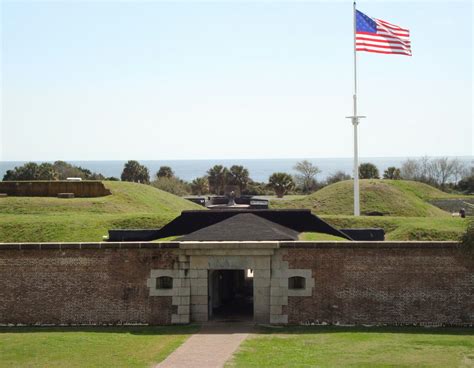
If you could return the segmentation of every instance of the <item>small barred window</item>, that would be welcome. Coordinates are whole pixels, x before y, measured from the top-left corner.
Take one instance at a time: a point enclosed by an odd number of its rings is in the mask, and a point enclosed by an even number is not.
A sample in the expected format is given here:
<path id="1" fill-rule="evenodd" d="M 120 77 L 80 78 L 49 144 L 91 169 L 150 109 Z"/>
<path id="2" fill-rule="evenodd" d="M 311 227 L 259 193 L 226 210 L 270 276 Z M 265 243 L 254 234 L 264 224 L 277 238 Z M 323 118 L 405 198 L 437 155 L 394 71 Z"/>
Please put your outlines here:
<path id="1" fill-rule="evenodd" d="M 305 289 L 306 279 L 303 277 L 297 276 L 293 276 L 295 277 L 290 277 L 288 280 L 288 288 L 291 289 Z"/>
<path id="2" fill-rule="evenodd" d="M 156 280 L 156 289 L 172 289 L 173 285 L 173 277 L 163 276 L 162 277 L 158 277 Z"/>

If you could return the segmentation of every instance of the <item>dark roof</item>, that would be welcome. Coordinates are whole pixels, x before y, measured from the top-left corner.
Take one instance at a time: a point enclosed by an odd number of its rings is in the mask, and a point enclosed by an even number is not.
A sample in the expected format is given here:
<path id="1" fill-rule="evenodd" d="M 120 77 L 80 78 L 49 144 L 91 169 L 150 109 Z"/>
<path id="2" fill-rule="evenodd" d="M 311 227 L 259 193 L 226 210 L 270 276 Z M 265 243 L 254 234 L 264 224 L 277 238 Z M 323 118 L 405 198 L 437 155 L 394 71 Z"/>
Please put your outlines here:
<path id="1" fill-rule="evenodd" d="M 319 232 L 341 237 L 350 240 L 352 239 L 343 233 L 310 212 L 310 210 L 302 209 L 215 209 L 211 210 L 196 210 L 182 211 L 181 215 L 157 231 L 155 239 L 179 235 L 185 235 L 217 223 L 239 214 L 250 213 L 298 232 Z"/>
<path id="2" fill-rule="evenodd" d="M 297 240 L 299 233 L 296 231 L 263 218 L 250 213 L 241 213 L 212 225 L 193 232 L 176 240 L 185 241 L 238 241 L 291 240 Z"/>
<path id="3" fill-rule="evenodd" d="M 240 214 L 251 214 L 290 229 L 298 233 L 303 232 L 315 232 L 324 233 L 352 240 L 350 236 L 340 231 L 306 209 L 215 209 L 211 210 L 198 210 L 182 211 L 181 215 L 177 217 L 160 229 L 140 230 L 109 230 L 109 241 L 144 241 L 183 235 L 190 234 L 196 231 L 224 221 Z"/>

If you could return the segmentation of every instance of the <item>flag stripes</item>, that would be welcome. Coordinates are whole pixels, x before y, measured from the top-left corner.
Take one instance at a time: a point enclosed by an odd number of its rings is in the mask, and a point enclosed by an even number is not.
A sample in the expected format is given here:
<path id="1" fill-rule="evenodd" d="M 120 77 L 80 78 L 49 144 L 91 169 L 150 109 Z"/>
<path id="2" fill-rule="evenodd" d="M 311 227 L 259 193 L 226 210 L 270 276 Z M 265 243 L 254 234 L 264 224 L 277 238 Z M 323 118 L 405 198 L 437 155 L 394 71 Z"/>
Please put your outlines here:
<path id="1" fill-rule="evenodd" d="M 409 30 L 379 19 L 369 17 L 363 13 L 357 10 L 356 13 L 356 51 L 364 51 L 378 53 L 389 54 L 412 55 L 411 48 L 410 34 Z"/>

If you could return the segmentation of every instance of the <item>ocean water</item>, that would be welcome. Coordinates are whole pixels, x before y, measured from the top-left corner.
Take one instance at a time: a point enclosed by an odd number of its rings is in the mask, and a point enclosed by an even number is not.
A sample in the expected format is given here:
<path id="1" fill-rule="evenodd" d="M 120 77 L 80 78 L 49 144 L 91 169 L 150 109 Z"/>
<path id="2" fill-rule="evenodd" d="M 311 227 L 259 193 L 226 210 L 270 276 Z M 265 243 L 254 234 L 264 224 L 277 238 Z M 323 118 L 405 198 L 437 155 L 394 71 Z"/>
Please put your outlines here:
<path id="1" fill-rule="evenodd" d="M 140 163 L 148 167 L 150 171 L 150 175 L 154 176 L 160 166 L 170 166 L 178 177 L 187 181 L 193 180 L 194 178 L 205 175 L 208 169 L 217 164 L 223 165 L 229 167 L 233 165 L 243 165 L 249 170 L 250 176 L 253 180 L 261 182 L 266 182 L 271 174 L 275 172 L 286 172 L 292 174 L 296 173 L 293 168 L 295 164 L 303 159 L 294 158 L 296 159 L 227 159 L 223 160 L 219 159 L 211 160 L 139 160 Z M 318 180 L 323 180 L 329 175 L 337 171 L 342 171 L 348 174 L 352 174 L 353 158 L 313 158 L 308 160 L 320 168 L 321 172 L 317 177 Z M 68 161 L 69 163 L 86 168 L 94 172 L 100 173 L 107 177 L 113 176 L 119 178 L 126 160 L 117 160 L 115 161 Z M 408 157 L 372 157 L 370 158 L 360 158 L 360 162 L 371 162 L 377 166 L 381 174 L 387 168 L 391 166 L 400 167 L 402 163 Z M 8 169 L 12 169 L 25 163 L 18 161 L 0 161 L 0 180 Z M 473 166 L 474 160 L 474 156 L 457 157 L 464 162 L 467 166 Z"/>

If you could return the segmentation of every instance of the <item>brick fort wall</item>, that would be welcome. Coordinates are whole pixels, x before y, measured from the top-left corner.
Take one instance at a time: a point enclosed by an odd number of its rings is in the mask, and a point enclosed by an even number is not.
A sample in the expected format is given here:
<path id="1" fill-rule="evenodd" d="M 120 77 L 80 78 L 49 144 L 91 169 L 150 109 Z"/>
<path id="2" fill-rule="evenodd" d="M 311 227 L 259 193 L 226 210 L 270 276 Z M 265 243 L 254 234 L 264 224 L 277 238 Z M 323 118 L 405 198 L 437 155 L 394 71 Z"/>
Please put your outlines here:
<path id="1" fill-rule="evenodd" d="M 21 244 L 22 250 L 14 249 L 6 250 L 7 245 L 0 245 L 0 324 L 55 324 L 92 324 L 96 325 L 133 323 L 156 324 L 170 324 L 172 311 L 171 296 L 157 297 L 150 298 L 146 281 L 152 268 L 172 268 L 178 256 L 172 249 L 135 249 L 131 248 L 87 249 L 87 244 L 48 244 L 42 244 L 42 249 L 28 249 L 28 245 Z M 41 245 L 31 245 L 36 248 Z M 47 246 L 53 249 L 43 249 Z"/>
<path id="2" fill-rule="evenodd" d="M 379 247 L 359 245 L 349 247 L 322 247 L 315 246 L 308 248 L 289 247 L 282 258 L 288 262 L 288 268 L 311 269 L 314 282 L 312 296 L 302 297 L 289 296 L 286 308 L 289 323 L 314 323 L 369 324 L 474 325 L 474 261 L 453 244 L 433 244 L 412 242 Z"/>
<path id="3" fill-rule="evenodd" d="M 280 313 L 280 323 L 298 324 L 303 323 L 376 324 L 474 325 L 474 259 L 466 254 L 454 243 L 337 242 L 333 243 L 301 242 L 280 242 L 275 248 L 261 249 L 272 253 L 271 294 L 265 298 L 275 319 Z M 201 250 L 193 247 L 187 257 L 177 242 L 163 243 L 89 243 L 0 244 L 0 325 L 17 324 L 31 325 L 122 324 L 154 324 L 186 323 L 189 318 L 177 319 L 185 311 L 189 314 L 189 295 L 180 292 L 193 292 L 189 286 L 196 264 L 194 257 L 199 257 Z M 176 277 L 170 296 L 150 295 L 150 278 L 154 271 L 166 274 L 167 270 Z M 309 289 L 301 293 L 288 293 L 288 279 L 291 274 L 306 275 Z M 215 245 L 222 248 L 221 262 L 253 256 L 241 256 L 245 251 L 239 243 L 233 245 L 232 251 L 224 252 L 225 244 Z M 212 264 L 205 264 L 203 270 L 215 268 Z M 279 287 L 272 287 L 277 280 Z"/>

